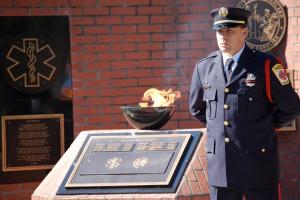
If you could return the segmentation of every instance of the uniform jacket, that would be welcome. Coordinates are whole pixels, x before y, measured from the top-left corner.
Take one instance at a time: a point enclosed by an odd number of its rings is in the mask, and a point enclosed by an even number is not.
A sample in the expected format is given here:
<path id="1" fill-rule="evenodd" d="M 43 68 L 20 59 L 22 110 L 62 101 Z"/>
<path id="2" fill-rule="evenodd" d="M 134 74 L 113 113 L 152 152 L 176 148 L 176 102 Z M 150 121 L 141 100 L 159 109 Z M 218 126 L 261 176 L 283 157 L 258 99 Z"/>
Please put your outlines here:
<path id="1" fill-rule="evenodd" d="M 207 125 L 207 136 L 206 147 L 208 163 L 208 178 L 211 185 L 223 187 L 237 187 L 252 188 L 270 186 L 276 185 L 278 181 L 278 155 L 275 128 L 279 128 L 298 116 L 300 112 L 300 101 L 298 96 L 294 91 L 290 83 L 285 85 L 280 82 L 272 71 L 272 67 L 279 63 L 272 56 L 256 51 L 250 49 L 246 46 L 242 53 L 237 66 L 232 75 L 231 80 L 226 83 L 226 79 L 224 75 L 222 55 L 220 52 L 214 52 L 206 58 L 201 60 L 196 64 L 192 77 L 189 100 L 189 108 L 193 116 Z M 270 59 L 270 77 L 271 93 L 274 104 L 268 100 L 266 92 L 265 71 L 265 60 Z"/>

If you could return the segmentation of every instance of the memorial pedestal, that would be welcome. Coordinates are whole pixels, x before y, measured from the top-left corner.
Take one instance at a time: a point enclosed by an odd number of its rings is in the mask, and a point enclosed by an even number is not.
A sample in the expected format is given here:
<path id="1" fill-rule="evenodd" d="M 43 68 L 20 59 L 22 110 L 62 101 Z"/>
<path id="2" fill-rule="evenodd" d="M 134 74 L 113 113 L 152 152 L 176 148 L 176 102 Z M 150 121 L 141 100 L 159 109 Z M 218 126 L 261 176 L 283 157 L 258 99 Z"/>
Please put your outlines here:
<path id="1" fill-rule="evenodd" d="M 165 192 L 168 190 L 162 190 L 162 192 L 152 192 L 156 189 L 164 188 L 165 186 L 154 185 L 149 191 L 135 192 L 133 191 L 140 191 L 141 189 L 136 190 L 136 188 L 119 186 L 114 189 L 111 185 L 98 194 L 95 192 L 99 186 L 92 188 L 85 193 L 85 188 L 79 188 L 80 192 L 75 189 L 75 192 L 72 191 L 66 194 L 62 194 L 67 187 L 65 187 L 67 180 L 70 176 L 70 170 L 76 168 L 80 155 L 83 155 L 82 151 L 90 154 L 86 144 L 89 139 L 99 135 L 99 133 L 112 135 L 123 133 L 137 135 L 147 135 L 148 131 L 132 130 L 95 130 L 81 132 L 70 147 L 48 175 L 41 183 L 32 195 L 32 200 L 85 200 L 124 199 L 130 200 L 149 199 L 169 200 L 174 199 L 191 199 L 204 200 L 209 199 L 209 192 L 206 173 L 206 161 L 203 143 L 204 137 L 201 137 L 199 142 L 189 143 L 189 145 L 195 145 L 196 149 L 191 152 L 191 157 L 188 162 L 185 158 L 181 158 L 181 163 L 187 162 L 186 167 L 178 169 L 177 168 L 172 179 L 173 181 L 178 178 L 178 188 L 176 185 L 174 192 Z M 119 151 L 117 152 L 112 152 L 119 155 L 121 150 L 128 151 L 131 147 L 127 140 L 125 146 L 120 144 L 118 140 L 110 146 L 103 146 L 103 144 L 107 144 L 107 142 L 101 144 L 101 139 L 99 143 L 92 147 L 97 152 L 101 151 L 104 154 L 99 157 L 105 156 L 107 151 Z M 177 131 L 181 133 L 197 132 L 198 131 L 201 136 L 201 132 L 205 132 L 205 129 L 182 129 L 180 130 L 169 131 L 149 131 L 153 133 L 156 132 L 163 137 L 172 135 L 176 135 Z M 164 147 L 168 151 L 172 150 L 172 145 L 177 142 L 175 140 L 170 142 L 169 146 Z M 142 173 L 146 174 L 156 169 L 148 169 Z M 147 148 L 139 146 L 143 150 L 154 150 L 147 146 Z M 134 141 L 137 149 L 140 144 L 138 140 Z M 163 140 L 159 142 L 155 141 L 153 142 L 156 144 L 165 142 Z M 162 148 L 162 145 L 156 145 L 155 148 Z M 131 159 L 132 155 L 130 155 L 126 161 L 127 162 Z M 126 172 L 130 171 L 130 169 L 126 167 Z M 183 170 L 182 176 L 180 176 L 180 171 Z M 172 163 L 172 159 L 170 159 L 170 167 Z M 180 147 L 180 142 L 178 142 L 178 147 Z M 151 159 L 152 154 L 150 154 L 149 159 Z M 185 152 L 190 151 L 187 148 Z M 77 169 L 81 170 L 79 165 Z M 141 152 L 146 156 L 145 152 Z M 174 154 L 174 160 L 176 157 L 174 152 Z M 100 160 L 99 167 L 102 162 Z M 101 176 L 103 176 L 101 171 Z"/>

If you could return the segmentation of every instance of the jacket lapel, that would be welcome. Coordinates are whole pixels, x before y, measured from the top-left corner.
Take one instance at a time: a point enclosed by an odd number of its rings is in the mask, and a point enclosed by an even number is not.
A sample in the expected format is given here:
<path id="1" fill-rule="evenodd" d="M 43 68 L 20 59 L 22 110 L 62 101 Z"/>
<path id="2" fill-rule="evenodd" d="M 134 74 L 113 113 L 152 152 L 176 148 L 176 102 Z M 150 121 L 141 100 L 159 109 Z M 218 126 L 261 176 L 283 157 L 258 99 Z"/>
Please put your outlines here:
<path id="1" fill-rule="evenodd" d="M 245 46 L 245 47 L 242 53 L 238 62 L 238 64 L 236 68 L 233 72 L 231 78 L 227 83 L 226 87 L 227 86 L 231 84 L 237 80 L 245 73 L 246 73 L 247 65 L 251 59 L 252 53 L 249 48 L 250 47 Z"/>
<path id="2" fill-rule="evenodd" d="M 217 56 L 214 62 L 216 77 L 217 75 L 217 80 L 224 85 L 226 84 L 225 74 L 224 73 L 224 69 L 223 62 L 222 53 L 219 51 Z"/>

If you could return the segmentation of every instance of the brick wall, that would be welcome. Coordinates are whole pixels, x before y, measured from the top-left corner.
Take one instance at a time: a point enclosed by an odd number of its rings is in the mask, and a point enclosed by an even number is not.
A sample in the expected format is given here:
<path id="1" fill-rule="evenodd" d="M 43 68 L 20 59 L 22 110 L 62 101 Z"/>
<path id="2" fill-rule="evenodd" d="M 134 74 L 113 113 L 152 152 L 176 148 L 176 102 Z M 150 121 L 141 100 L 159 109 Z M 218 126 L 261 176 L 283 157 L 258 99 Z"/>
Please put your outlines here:
<path id="1" fill-rule="evenodd" d="M 81 130 L 94 129 L 122 129 L 132 128 L 125 122 L 120 109 L 121 105 L 138 103 L 144 91 L 152 86 L 161 89 L 173 88 L 181 91 L 182 97 L 178 102 L 176 109 L 171 121 L 163 129 L 188 128 L 199 128 L 199 123 L 191 117 L 188 111 L 188 96 L 190 77 L 196 60 L 207 55 L 211 51 L 216 49 L 215 34 L 210 29 L 211 19 L 207 12 L 213 8 L 225 5 L 235 5 L 238 0 L 209 0 L 205 1 L 197 0 L 0 0 L 0 16 L 9 16 L 66 15 L 70 16 L 73 84 L 74 98 L 74 119 L 75 137 Z M 300 140 L 299 131 L 296 132 L 281 132 L 279 138 L 283 192 L 284 199 L 289 200 L 300 199 Z M 300 70 L 300 0 L 282 0 L 288 11 L 288 27 L 286 43 L 285 59 L 290 69 Z M 29 200 L 29 195 L 38 183 L 17 183 L 6 185 L 0 185 L 0 200 L 19 199 L 18 196 L 26 196 Z M 295 74 L 295 85 L 300 93 L 300 74 L 297 70 Z"/>

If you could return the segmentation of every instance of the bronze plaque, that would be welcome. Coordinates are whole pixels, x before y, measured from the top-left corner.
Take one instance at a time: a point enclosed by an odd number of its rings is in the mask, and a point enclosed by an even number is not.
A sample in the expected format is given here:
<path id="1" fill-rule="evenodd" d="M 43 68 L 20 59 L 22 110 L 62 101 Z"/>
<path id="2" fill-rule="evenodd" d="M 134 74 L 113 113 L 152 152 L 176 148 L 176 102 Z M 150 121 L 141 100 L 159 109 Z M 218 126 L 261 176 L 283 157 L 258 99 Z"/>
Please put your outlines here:
<path id="1" fill-rule="evenodd" d="M 169 184 L 173 176 L 179 162 L 185 150 L 191 136 L 191 134 L 161 134 L 157 135 L 147 135 L 125 136 L 91 136 L 84 147 L 84 149 L 80 155 L 78 160 L 65 186 L 66 188 L 101 187 L 142 186 L 159 185 L 163 186 Z"/>
<path id="2" fill-rule="evenodd" d="M 265 52 L 269 51 L 276 47 L 282 40 L 285 34 L 287 25 L 287 17 L 284 9 L 282 5 L 279 0 L 241 0 L 237 6 L 245 9 L 250 11 L 252 14 L 249 18 L 248 22 L 249 31 L 248 36 L 246 40 L 247 45 L 252 48 Z"/>
<path id="3" fill-rule="evenodd" d="M 51 169 L 56 163 L 64 152 L 64 118 L 63 114 L 46 114 L 42 115 L 24 115 L 2 116 L 2 149 L 3 155 L 2 159 L 3 171 L 19 171 L 30 170 Z"/>

